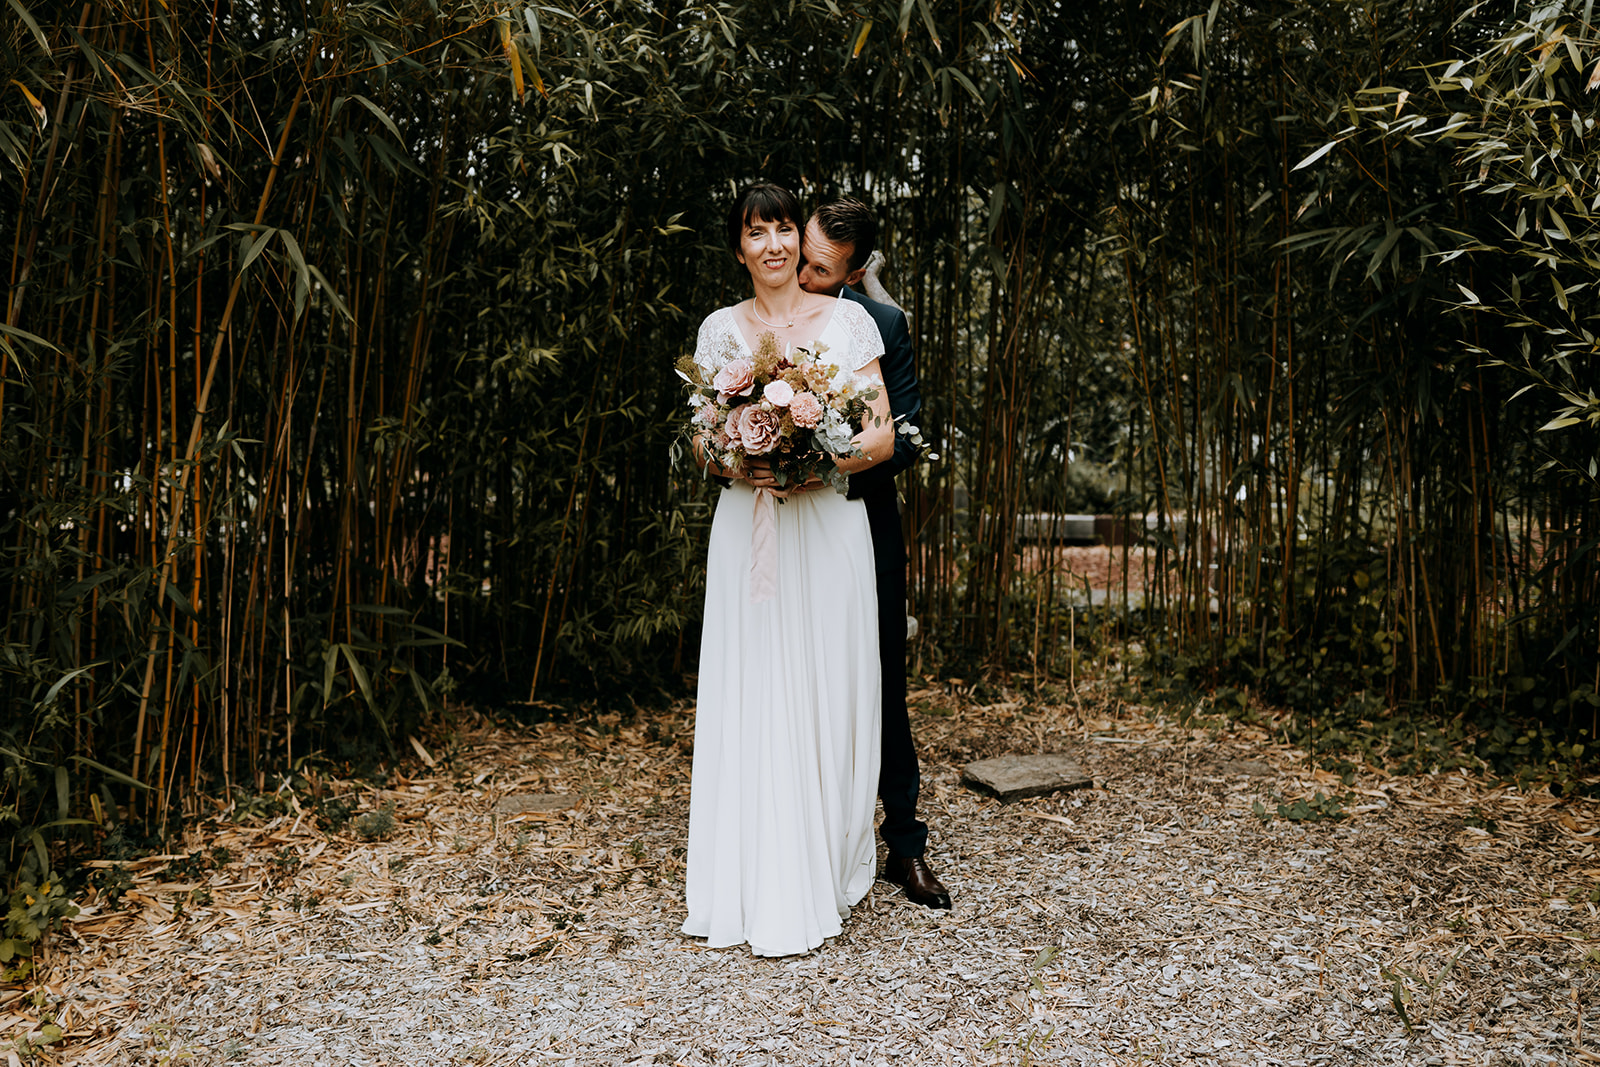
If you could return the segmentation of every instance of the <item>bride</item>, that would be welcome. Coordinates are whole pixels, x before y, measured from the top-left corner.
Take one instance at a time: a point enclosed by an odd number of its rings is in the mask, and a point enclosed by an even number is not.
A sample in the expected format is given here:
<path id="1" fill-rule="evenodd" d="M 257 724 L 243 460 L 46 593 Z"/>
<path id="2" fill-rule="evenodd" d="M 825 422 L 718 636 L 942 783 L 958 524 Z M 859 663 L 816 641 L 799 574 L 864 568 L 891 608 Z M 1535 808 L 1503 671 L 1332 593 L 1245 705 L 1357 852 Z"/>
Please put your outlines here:
<path id="1" fill-rule="evenodd" d="M 783 490 L 762 463 L 725 471 L 696 442 L 695 454 L 711 475 L 730 481 L 718 500 L 711 530 L 692 772 L 684 932 L 718 948 L 747 942 L 756 955 L 779 956 L 807 952 L 841 931 L 841 922 L 872 885 L 876 864 L 873 820 L 880 756 L 880 691 L 873 551 L 864 505 L 816 482 Z M 728 217 L 728 242 L 751 278 L 753 298 L 709 314 L 700 327 L 695 358 L 702 367 L 719 367 L 730 354 L 749 359 L 769 332 L 780 346 L 826 344 L 826 361 L 878 378 L 882 340 L 870 315 L 857 303 L 802 291 L 797 281 L 803 216 L 793 194 L 764 182 L 741 190 Z M 751 603 L 752 521 L 763 492 L 782 498 L 776 512 L 776 594 Z M 836 461 L 845 474 L 863 470 L 891 455 L 894 435 L 884 388 L 879 387 L 866 428 L 853 439 L 865 456 Z"/>

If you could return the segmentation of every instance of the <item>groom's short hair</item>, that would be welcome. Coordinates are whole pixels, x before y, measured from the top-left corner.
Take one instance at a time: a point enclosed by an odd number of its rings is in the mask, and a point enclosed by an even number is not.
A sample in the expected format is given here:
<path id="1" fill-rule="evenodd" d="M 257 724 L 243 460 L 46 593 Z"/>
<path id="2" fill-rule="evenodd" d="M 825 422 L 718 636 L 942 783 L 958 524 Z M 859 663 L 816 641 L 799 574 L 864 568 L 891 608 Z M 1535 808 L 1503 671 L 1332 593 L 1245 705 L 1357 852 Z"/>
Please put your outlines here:
<path id="1" fill-rule="evenodd" d="M 843 197 L 816 207 L 812 216 L 827 239 L 837 244 L 849 244 L 852 249 L 847 267 L 852 272 L 863 267 L 874 250 L 878 231 L 876 217 L 867 205 L 855 198 Z"/>

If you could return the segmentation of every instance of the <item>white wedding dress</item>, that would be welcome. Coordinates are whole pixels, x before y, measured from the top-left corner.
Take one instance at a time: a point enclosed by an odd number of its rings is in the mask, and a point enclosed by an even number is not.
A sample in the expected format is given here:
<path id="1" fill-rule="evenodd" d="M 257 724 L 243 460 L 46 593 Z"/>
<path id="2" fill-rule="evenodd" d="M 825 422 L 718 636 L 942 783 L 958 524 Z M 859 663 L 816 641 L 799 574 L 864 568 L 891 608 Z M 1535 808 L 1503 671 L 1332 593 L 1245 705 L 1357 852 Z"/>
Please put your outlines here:
<path id="1" fill-rule="evenodd" d="M 875 873 L 874 810 L 880 763 L 880 679 L 873 552 L 864 505 L 828 489 L 808 491 L 776 504 L 776 595 L 760 603 L 750 603 L 751 540 L 756 493 L 738 480 L 721 492 L 711 529 L 693 755 L 684 934 L 707 938 L 710 948 L 748 943 L 756 955 L 780 956 L 807 952 L 841 931 L 841 922 L 871 886 Z M 871 318 L 859 305 L 840 299 L 819 340 L 829 346 L 822 359 L 856 371 L 882 354 L 882 340 Z M 729 308 L 710 314 L 700 329 L 695 361 L 711 370 L 750 354 Z"/>

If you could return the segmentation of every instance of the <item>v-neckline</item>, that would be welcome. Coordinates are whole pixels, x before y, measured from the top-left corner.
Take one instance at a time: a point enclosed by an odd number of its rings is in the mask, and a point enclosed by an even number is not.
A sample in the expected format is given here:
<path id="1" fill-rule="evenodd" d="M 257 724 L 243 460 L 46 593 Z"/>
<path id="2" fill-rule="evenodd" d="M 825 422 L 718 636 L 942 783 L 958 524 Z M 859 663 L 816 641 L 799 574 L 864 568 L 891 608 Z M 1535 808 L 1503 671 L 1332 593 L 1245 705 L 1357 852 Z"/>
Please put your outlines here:
<path id="1" fill-rule="evenodd" d="M 729 314 L 732 321 L 732 329 L 747 357 L 754 361 L 754 351 L 744 334 L 734 308 L 729 307 Z M 843 301 L 842 296 L 835 295 L 835 304 L 828 317 L 812 342 L 813 343 L 825 333 L 832 323 L 837 314 L 838 308 Z"/>

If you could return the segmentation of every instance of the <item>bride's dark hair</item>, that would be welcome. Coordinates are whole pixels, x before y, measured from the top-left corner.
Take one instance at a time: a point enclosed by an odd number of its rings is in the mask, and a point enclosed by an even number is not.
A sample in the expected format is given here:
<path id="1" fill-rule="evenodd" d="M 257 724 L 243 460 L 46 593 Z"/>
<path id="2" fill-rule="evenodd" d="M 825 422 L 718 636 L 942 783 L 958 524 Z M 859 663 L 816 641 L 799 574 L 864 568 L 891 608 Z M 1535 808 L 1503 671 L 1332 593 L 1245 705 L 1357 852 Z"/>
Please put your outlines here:
<path id="1" fill-rule="evenodd" d="M 739 191 L 727 217 L 727 234 L 730 250 L 736 258 L 741 246 L 741 236 L 753 218 L 771 222 L 790 222 L 798 228 L 801 224 L 801 209 L 798 200 L 789 190 L 773 183 L 762 182 L 748 185 Z"/>

